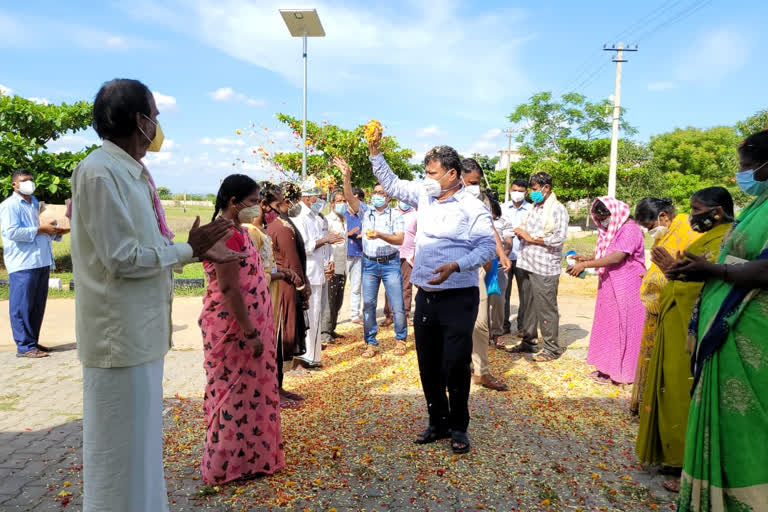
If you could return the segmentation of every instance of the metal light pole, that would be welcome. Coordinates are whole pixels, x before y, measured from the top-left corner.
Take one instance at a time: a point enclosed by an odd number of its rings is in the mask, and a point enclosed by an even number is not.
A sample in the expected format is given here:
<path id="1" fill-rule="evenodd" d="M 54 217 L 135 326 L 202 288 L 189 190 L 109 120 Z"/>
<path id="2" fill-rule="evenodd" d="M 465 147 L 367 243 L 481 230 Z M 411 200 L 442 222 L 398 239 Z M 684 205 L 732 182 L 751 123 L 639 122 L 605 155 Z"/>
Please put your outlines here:
<path id="1" fill-rule="evenodd" d="M 306 128 L 307 118 L 307 37 L 324 37 L 325 33 L 316 10 L 314 9 L 280 9 L 279 11 L 293 37 L 301 37 L 303 45 L 303 106 L 302 129 L 302 181 L 306 176 L 307 150 Z"/>

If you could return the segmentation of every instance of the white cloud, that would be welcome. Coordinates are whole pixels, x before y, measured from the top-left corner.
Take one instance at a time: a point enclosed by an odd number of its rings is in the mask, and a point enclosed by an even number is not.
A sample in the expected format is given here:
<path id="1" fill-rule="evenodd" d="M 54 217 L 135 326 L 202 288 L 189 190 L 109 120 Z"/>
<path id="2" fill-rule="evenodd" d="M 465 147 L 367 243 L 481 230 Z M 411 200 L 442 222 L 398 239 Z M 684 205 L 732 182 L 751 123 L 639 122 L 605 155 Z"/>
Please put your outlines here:
<path id="1" fill-rule="evenodd" d="M 110 47 L 121 47 L 125 45 L 125 41 L 121 37 L 117 36 L 111 36 L 105 41 L 106 45 Z"/>
<path id="2" fill-rule="evenodd" d="M 729 75 L 742 69 L 750 60 L 751 46 L 748 35 L 739 27 L 721 27 L 716 30 L 703 34 L 690 44 L 691 51 L 681 57 L 681 61 L 677 74 L 679 80 L 701 83 L 716 83 L 721 81 Z"/>
<path id="3" fill-rule="evenodd" d="M 158 109 L 161 113 L 166 112 L 177 111 L 177 102 L 175 97 L 171 96 L 165 95 L 157 91 L 153 91 L 152 93 L 156 103 Z"/>
<path id="4" fill-rule="evenodd" d="M 672 81 L 655 81 L 657 82 L 652 82 L 648 84 L 647 89 L 650 91 L 655 92 L 668 90 L 676 88 L 677 86 L 676 82 Z"/>
<path id="5" fill-rule="evenodd" d="M 439 136 L 443 134 L 443 133 L 437 125 L 431 125 L 426 127 L 419 131 L 417 135 L 420 137 L 430 137 Z"/>
<path id="6" fill-rule="evenodd" d="M 179 149 L 179 144 L 178 144 L 172 139 L 164 139 L 163 144 L 161 150 L 161 152 L 171 152 L 176 150 Z"/>
<path id="7" fill-rule="evenodd" d="M 224 87 L 210 93 L 208 94 L 214 101 L 221 102 L 231 102 L 242 103 L 251 106 L 264 106 L 265 102 L 262 100 L 251 98 L 242 93 L 234 91 L 231 87 Z"/>
<path id="8" fill-rule="evenodd" d="M 13 94 L 13 90 L 10 88 L 2 84 L 0 84 L 0 95 L 10 96 Z"/>
<path id="9" fill-rule="evenodd" d="M 502 134 L 502 130 L 498 128 L 493 128 L 480 135 L 478 139 L 469 146 L 462 154 L 471 155 L 476 153 L 493 156 L 502 148 L 502 141 L 500 137 Z"/>
<path id="10" fill-rule="evenodd" d="M 91 50 L 101 51 L 105 50 L 154 49 L 163 46 L 161 42 L 117 35 L 87 26 L 58 19 L 39 16 L 21 15 L 11 15 L 0 11 L 0 48 L 7 47 L 30 49 L 48 49 L 54 46 L 71 45 Z"/>
<path id="11" fill-rule="evenodd" d="M 310 83 L 313 89 L 336 94 L 363 89 L 372 95 L 389 92 L 395 87 L 402 88 L 404 80 L 413 81 L 413 96 L 459 99 L 483 105 L 498 105 L 510 98 L 529 94 L 530 86 L 520 60 L 521 46 L 534 36 L 524 22 L 524 10 L 512 8 L 490 8 L 479 14 L 472 13 L 468 1 L 437 0 L 427 3 L 408 1 L 403 9 L 394 9 L 387 3 L 367 2 L 363 4 L 318 2 L 317 7 L 328 37 L 309 40 Z M 301 44 L 299 39 L 290 37 L 277 11 L 284 6 L 284 0 L 222 0 L 215 2 L 196 2 L 185 0 L 169 0 L 166 4 L 167 14 L 151 8 L 152 2 L 138 0 L 139 6 L 132 4 L 131 15 L 147 18 L 197 38 L 228 55 L 276 73 L 300 87 L 302 79 Z M 486 70 L 473 73 L 465 70 Z M 144 4 L 150 9 L 145 13 Z"/>
<path id="12" fill-rule="evenodd" d="M 33 97 L 29 97 L 25 99 L 27 99 L 37 104 L 44 105 L 49 105 L 50 101 L 46 98 Z"/>
<path id="13" fill-rule="evenodd" d="M 66 134 L 54 141 L 49 142 L 47 145 L 47 150 L 53 153 L 72 152 L 77 152 L 89 146 L 100 143 L 94 132 L 90 129 L 84 134 Z"/>
<path id="14" fill-rule="evenodd" d="M 215 138 L 205 137 L 199 142 L 204 145 L 229 146 L 245 146 L 245 141 L 237 138 L 217 137 Z"/>

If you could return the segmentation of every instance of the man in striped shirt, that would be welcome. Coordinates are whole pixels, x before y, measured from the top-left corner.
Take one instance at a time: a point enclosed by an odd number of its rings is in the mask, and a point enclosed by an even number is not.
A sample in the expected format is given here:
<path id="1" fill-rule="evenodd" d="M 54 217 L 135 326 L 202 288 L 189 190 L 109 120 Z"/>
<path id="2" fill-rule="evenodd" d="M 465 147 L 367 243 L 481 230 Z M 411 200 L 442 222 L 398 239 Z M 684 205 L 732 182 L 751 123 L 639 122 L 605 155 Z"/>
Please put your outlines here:
<path id="1" fill-rule="evenodd" d="M 470 368 L 473 329 L 478 310 L 479 298 L 477 269 L 493 257 L 496 249 L 492 220 L 486 206 L 463 187 L 461 180 L 462 165 L 458 154 L 453 148 L 442 146 L 434 148 L 425 157 L 425 181 L 418 183 L 399 179 L 392 171 L 380 151 L 381 134 L 379 130 L 369 142 L 370 158 L 375 176 L 388 194 L 418 209 L 414 264 L 410 280 L 417 288 L 414 318 L 414 333 L 421 380 L 429 414 L 429 426 L 414 439 L 417 444 L 431 443 L 450 436 L 453 453 L 467 453 L 471 447 L 467 433 L 469 421 L 468 401 L 470 386 Z"/>

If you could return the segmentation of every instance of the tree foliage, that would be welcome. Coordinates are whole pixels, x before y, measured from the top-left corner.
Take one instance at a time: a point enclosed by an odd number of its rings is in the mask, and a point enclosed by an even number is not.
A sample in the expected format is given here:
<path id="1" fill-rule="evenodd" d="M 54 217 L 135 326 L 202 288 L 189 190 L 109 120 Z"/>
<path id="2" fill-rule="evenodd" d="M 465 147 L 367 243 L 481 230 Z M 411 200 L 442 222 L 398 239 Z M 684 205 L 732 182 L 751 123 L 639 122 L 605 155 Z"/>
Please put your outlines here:
<path id="1" fill-rule="evenodd" d="M 708 129 L 688 128 L 675 130 L 651 138 L 649 147 L 653 155 L 650 168 L 665 178 L 665 197 L 671 197 L 678 205 L 687 206 L 690 196 L 699 189 L 711 186 L 723 186 L 729 189 L 739 202 L 745 201 L 734 180 L 734 173 L 738 166 L 737 148 L 740 138 L 733 127 L 722 126 Z"/>
<path id="2" fill-rule="evenodd" d="M 70 196 L 70 176 L 76 165 L 97 146 L 88 147 L 76 152 L 51 153 L 47 151 L 47 144 L 70 132 L 75 132 L 86 129 L 92 122 L 92 103 L 82 101 L 74 104 L 48 105 L 39 104 L 18 96 L 5 96 L 0 94 L 0 187 L 4 196 L 9 196 L 12 190 L 10 176 L 14 169 L 23 168 L 31 170 L 35 175 L 35 180 L 38 187 L 36 196 L 44 201 L 61 203 Z"/>
<path id="3" fill-rule="evenodd" d="M 368 187 L 377 183 L 368 157 L 369 153 L 367 144 L 363 137 L 363 124 L 351 130 L 327 123 L 320 125 L 307 120 L 307 144 L 308 148 L 307 167 L 307 174 L 321 177 L 331 175 L 338 185 L 342 182 L 341 173 L 332 165 L 332 158 L 336 155 L 340 156 L 348 162 L 352 170 L 352 181 L 356 186 Z M 412 150 L 401 147 L 393 136 L 386 136 L 382 139 L 381 150 L 389 165 L 398 177 L 412 179 L 412 165 L 409 161 L 414 154 Z M 300 174 L 301 170 L 302 156 L 301 152 L 274 154 L 274 160 L 282 169 Z M 301 120 L 285 114 L 278 114 L 278 120 L 291 128 L 295 136 L 299 136 L 301 129 Z"/>
<path id="4" fill-rule="evenodd" d="M 736 123 L 736 129 L 741 138 L 745 138 L 755 133 L 768 129 L 768 109 L 763 109 L 745 120 Z"/>
<path id="5" fill-rule="evenodd" d="M 587 101 L 585 96 L 575 93 L 564 94 L 559 101 L 554 99 L 552 93 L 547 91 L 534 94 L 527 103 L 518 105 L 508 117 L 511 122 L 521 125 L 516 139 L 531 153 L 561 153 L 560 143 L 565 139 L 576 138 L 590 140 L 603 137 L 611 131 L 612 104 L 608 99 L 595 103 Z M 628 135 L 636 134 L 636 130 L 623 120 L 623 108 L 620 128 Z"/>

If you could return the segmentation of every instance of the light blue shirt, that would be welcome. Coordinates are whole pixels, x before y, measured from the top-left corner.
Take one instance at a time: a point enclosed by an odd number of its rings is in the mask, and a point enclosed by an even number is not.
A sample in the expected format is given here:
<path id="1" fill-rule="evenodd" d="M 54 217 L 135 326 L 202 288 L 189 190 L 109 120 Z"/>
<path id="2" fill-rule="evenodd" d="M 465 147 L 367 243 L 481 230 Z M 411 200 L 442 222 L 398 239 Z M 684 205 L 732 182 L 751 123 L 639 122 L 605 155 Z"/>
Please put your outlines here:
<path id="1" fill-rule="evenodd" d="M 428 290 L 456 289 L 478 286 L 478 272 L 474 271 L 495 256 L 494 226 L 489 211 L 481 201 L 462 189 L 446 200 L 440 201 L 427 195 L 422 184 L 399 179 L 391 170 L 383 156 L 380 154 L 370 158 L 375 176 L 388 194 L 406 203 L 417 207 L 417 232 L 415 240 L 415 256 L 411 279 L 411 283 Z M 427 282 L 438 276 L 433 271 L 442 265 L 456 261 L 460 270 L 452 274 L 440 285 L 431 285 Z"/>
<path id="2" fill-rule="evenodd" d="M 47 267 L 54 268 L 54 262 L 52 248 L 52 237 L 44 234 L 38 234 L 39 220 L 39 201 L 33 196 L 28 204 L 19 193 L 14 193 L 0 205 L 0 231 L 2 238 L 4 263 L 9 274 L 20 271 Z"/>
<path id="3" fill-rule="evenodd" d="M 361 220 L 362 224 L 363 244 L 363 254 L 370 257 L 385 257 L 393 254 L 399 252 L 399 245 L 393 245 L 379 238 L 373 239 L 368 239 L 366 235 L 367 231 L 372 230 L 387 234 L 405 233 L 405 229 L 404 220 L 401 214 L 397 211 L 388 206 L 381 212 L 366 203 L 361 202 L 357 215 Z"/>
<path id="4" fill-rule="evenodd" d="M 524 200 L 518 209 L 511 200 L 502 204 L 502 217 L 504 218 L 506 226 L 509 226 L 513 229 L 520 227 L 525 214 L 531 210 L 532 204 Z M 517 260 L 520 249 L 520 239 L 516 235 L 513 239 L 513 247 L 508 256 L 510 260 Z M 506 232 L 503 236 L 507 236 Z"/>

